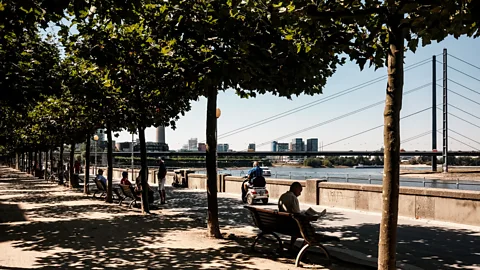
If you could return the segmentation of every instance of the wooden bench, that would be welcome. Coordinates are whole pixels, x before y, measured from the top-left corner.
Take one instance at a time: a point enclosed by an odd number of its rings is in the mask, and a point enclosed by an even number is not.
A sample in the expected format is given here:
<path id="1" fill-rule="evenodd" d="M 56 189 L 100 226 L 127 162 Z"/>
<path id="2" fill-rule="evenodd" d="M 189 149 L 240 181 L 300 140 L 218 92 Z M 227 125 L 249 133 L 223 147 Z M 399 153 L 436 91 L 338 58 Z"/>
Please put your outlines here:
<path id="1" fill-rule="evenodd" d="M 129 185 L 125 185 L 119 184 L 119 191 L 125 196 L 121 197 L 119 195 L 120 199 L 119 205 L 121 205 L 124 199 L 129 198 L 132 200 L 129 205 L 129 207 L 133 207 L 131 206 L 137 203 L 137 200 L 141 200 L 141 198 L 140 198 L 133 193 Z"/>
<path id="2" fill-rule="evenodd" d="M 329 260 L 330 256 L 326 248 L 321 244 L 330 241 L 337 241 L 341 240 L 337 237 L 328 236 L 316 233 L 314 228 L 310 225 L 310 220 L 307 216 L 300 214 L 292 214 L 275 210 L 252 207 L 253 206 L 243 206 L 249 210 L 255 224 L 261 231 L 256 237 L 251 247 L 252 250 L 254 250 L 256 243 L 267 235 L 271 235 L 275 237 L 279 244 L 279 250 L 283 252 L 283 245 L 281 240 L 277 233 L 290 236 L 296 238 L 303 238 L 304 240 L 295 262 L 296 267 L 300 266 L 301 259 L 309 247 L 314 246 L 319 247 Z"/>

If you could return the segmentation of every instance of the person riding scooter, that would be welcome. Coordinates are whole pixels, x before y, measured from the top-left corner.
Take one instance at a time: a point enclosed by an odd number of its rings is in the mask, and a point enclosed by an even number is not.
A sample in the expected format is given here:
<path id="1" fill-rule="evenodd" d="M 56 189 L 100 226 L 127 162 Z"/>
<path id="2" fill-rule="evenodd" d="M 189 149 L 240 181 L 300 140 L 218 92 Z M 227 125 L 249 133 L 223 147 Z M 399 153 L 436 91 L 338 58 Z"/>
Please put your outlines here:
<path id="1" fill-rule="evenodd" d="M 253 164 L 253 168 L 248 171 L 247 176 L 248 181 L 245 182 L 243 188 L 245 194 L 247 191 L 249 186 L 255 186 L 257 183 L 262 184 L 262 182 L 264 187 L 265 179 L 263 176 L 263 171 L 260 167 L 258 162 L 256 160 Z"/>

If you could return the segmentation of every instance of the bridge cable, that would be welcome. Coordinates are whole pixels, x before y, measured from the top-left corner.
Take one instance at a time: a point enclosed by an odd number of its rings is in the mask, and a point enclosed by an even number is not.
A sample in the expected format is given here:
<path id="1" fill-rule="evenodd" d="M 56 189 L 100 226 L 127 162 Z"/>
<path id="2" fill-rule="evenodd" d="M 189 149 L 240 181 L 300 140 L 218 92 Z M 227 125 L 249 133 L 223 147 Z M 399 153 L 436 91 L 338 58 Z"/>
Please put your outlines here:
<path id="1" fill-rule="evenodd" d="M 465 96 L 465 95 L 460 94 L 457 92 L 451 89 L 448 89 L 448 91 L 454 93 L 454 94 L 459 96 L 474 103 L 478 105 L 480 105 L 480 103 L 470 98 Z M 442 87 L 443 87 L 442 85 L 438 84 L 437 85 L 437 86 Z"/>
<path id="2" fill-rule="evenodd" d="M 480 145 L 480 142 L 469 137 L 464 135 L 449 128 L 448 130 L 458 135 L 467 139 L 476 143 Z"/>
<path id="3" fill-rule="evenodd" d="M 473 64 L 460 58 L 455 56 L 451 54 L 448 54 L 448 56 L 449 56 L 468 65 L 477 69 L 480 70 L 480 67 Z"/>
<path id="4" fill-rule="evenodd" d="M 459 83 L 453 80 L 449 79 L 448 79 L 449 81 L 462 87 L 475 93 L 479 95 L 480 95 L 480 92 L 477 91 L 473 89 Z"/>
<path id="5" fill-rule="evenodd" d="M 457 107 L 451 104 L 447 104 L 450 106 L 462 112 L 471 116 L 480 120 L 480 117 L 477 116 L 464 110 Z"/>
<path id="6" fill-rule="evenodd" d="M 454 114 L 450 112 L 448 112 L 448 114 L 460 120 L 469 124 L 478 128 L 480 128 L 480 126 L 465 119 Z M 438 110 L 443 111 L 442 109 L 444 108 L 437 106 L 437 108 Z"/>
<path id="7" fill-rule="evenodd" d="M 379 128 L 384 126 L 384 124 L 381 124 L 381 125 L 371 128 L 355 134 L 341 139 L 333 142 L 332 143 L 324 144 L 323 147 L 324 147 L 335 144 L 342 141 L 355 137 Z M 433 107 L 428 107 L 426 108 L 413 113 L 400 118 L 400 120 L 413 116 L 431 109 Z"/>
<path id="8" fill-rule="evenodd" d="M 447 67 L 461 74 L 477 81 L 480 82 L 480 79 L 476 78 L 475 77 L 468 74 L 453 67 L 449 66 Z"/>
<path id="9" fill-rule="evenodd" d="M 314 106 L 331 100 L 342 96 L 355 91 L 359 90 L 371 85 L 384 81 L 387 77 L 387 74 L 349 88 L 341 91 L 331 96 L 325 97 L 289 110 L 283 112 L 266 118 L 250 124 L 230 131 L 219 135 L 217 139 L 228 137 L 250 129 L 269 122 L 279 119 L 292 114 L 306 109 Z M 431 58 L 428 58 L 405 67 L 404 72 L 409 71 L 422 66 L 431 62 Z"/>
<path id="10" fill-rule="evenodd" d="M 408 138 L 401 141 L 400 144 L 404 144 L 405 143 L 410 142 L 423 137 L 432 133 L 432 131 L 429 131 L 419 134 L 416 135 Z"/>
<path id="11" fill-rule="evenodd" d="M 453 140 L 458 142 L 466 146 L 473 148 L 475 150 L 480 151 L 480 149 L 478 149 L 464 142 L 462 142 L 462 141 L 450 136 L 449 135 L 449 139 L 453 139 Z M 442 134 L 441 130 L 440 132 L 439 130 L 438 133 Z"/>
<path id="12" fill-rule="evenodd" d="M 290 137 L 309 130 L 337 121 L 344 118 L 355 114 L 361 112 L 379 105 L 384 104 L 385 100 L 382 100 L 375 103 L 373 103 L 364 107 L 336 117 L 322 122 L 311 126 L 282 136 L 260 144 L 256 146 L 260 147 L 266 145 L 272 142 L 273 141 L 278 141 L 288 137 Z M 405 92 L 404 91 L 404 96 L 422 89 L 432 84 L 430 83 L 423 85 Z"/>

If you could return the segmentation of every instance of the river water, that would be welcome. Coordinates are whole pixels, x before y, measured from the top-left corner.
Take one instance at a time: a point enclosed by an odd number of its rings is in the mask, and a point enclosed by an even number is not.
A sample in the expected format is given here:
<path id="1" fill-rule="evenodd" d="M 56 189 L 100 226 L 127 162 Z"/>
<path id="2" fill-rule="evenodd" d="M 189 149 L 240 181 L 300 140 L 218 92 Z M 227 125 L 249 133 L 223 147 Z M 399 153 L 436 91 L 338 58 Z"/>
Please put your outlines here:
<path id="1" fill-rule="evenodd" d="M 356 169 L 354 168 L 307 168 L 285 167 L 270 167 L 271 174 L 271 178 L 299 180 L 314 179 L 326 179 L 330 182 L 343 182 L 363 184 L 373 184 L 382 185 L 383 168 Z M 411 178 L 403 176 L 400 177 L 400 186 L 419 187 L 468 190 L 473 190 L 480 191 L 480 181 L 469 181 L 463 180 L 458 182 L 450 180 L 441 180 L 429 179 L 427 174 L 425 179 L 417 178 Z M 219 173 L 226 174 L 230 174 L 233 176 L 243 176 L 247 173 L 248 169 L 219 169 Z M 424 170 L 428 169 L 428 167 L 408 167 L 409 170 L 416 170 L 414 169 Z M 196 173 L 205 173 L 205 171 L 196 171 Z"/>

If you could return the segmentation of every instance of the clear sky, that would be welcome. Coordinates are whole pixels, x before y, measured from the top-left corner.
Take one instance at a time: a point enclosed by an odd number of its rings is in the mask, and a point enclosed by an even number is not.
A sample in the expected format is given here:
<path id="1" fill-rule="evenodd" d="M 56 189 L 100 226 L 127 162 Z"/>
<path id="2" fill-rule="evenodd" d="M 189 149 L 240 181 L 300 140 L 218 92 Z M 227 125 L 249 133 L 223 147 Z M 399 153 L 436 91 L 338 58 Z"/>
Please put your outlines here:
<path id="1" fill-rule="evenodd" d="M 317 100 L 328 99 L 347 89 L 386 75 L 386 69 L 380 69 L 376 71 L 372 68 L 361 71 L 355 63 L 348 62 L 344 66 L 339 67 L 335 75 L 329 79 L 322 95 L 296 97 L 290 100 L 269 95 L 258 96 L 254 99 L 241 99 L 232 91 L 221 92 L 218 97 L 218 106 L 223 113 L 218 121 L 219 143 L 228 143 L 230 148 L 238 151 L 245 150 L 249 143 L 267 144 L 256 149 L 270 151 L 270 142 L 285 135 L 294 134 L 278 141 L 289 142 L 295 137 L 308 138 L 318 138 L 320 143 L 326 145 L 341 139 L 383 124 L 383 104 L 307 131 L 295 134 L 299 130 L 321 123 L 385 99 L 386 79 L 382 79 L 369 86 L 268 123 L 259 126 L 255 128 L 226 137 L 220 135 Z M 462 141 L 465 145 L 450 138 L 450 150 L 480 150 L 480 144 L 461 136 L 462 135 L 480 142 L 480 104 L 476 104 L 450 92 L 449 97 L 450 104 L 473 114 L 473 117 L 450 106 L 450 112 L 478 126 L 478 128 L 449 115 L 449 128 L 458 133 L 450 132 L 449 137 Z M 423 48 L 419 48 L 415 54 L 410 52 L 406 54 L 405 67 L 437 55 L 437 61 L 442 61 L 442 50 L 447 47 L 448 53 L 480 67 L 480 55 L 475 52 L 480 46 L 480 39 L 460 39 L 448 38 L 439 44 L 435 43 Z M 166 127 L 166 140 L 172 150 L 180 149 L 191 138 L 198 138 L 199 143 L 205 140 L 206 126 L 206 99 L 202 98 L 198 101 L 192 103 L 192 110 L 178 121 L 176 131 Z M 324 150 L 378 150 L 383 144 L 383 128 L 378 128 L 367 133 L 324 147 Z M 472 67 L 449 56 L 448 78 L 480 93 L 480 69 Z M 432 111 L 428 110 L 401 121 L 401 140 L 431 131 Z M 432 86 L 428 86 L 404 96 L 402 112 L 402 117 L 432 106 Z M 432 82 L 432 62 L 426 64 L 406 72 L 405 77 L 404 92 Z M 402 147 L 407 150 L 432 150 L 431 133 L 418 139 L 402 143 Z M 480 95 L 449 81 L 449 89 L 480 103 Z M 442 83 L 442 64 L 437 62 L 437 104 L 441 104 L 443 96 Z M 156 137 L 154 127 L 146 130 L 146 141 L 155 141 Z M 122 131 L 116 142 L 131 141 L 131 135 Z M 442 129 L 442 111 L 437 109 L 437 128 Z M 442 150 L 442 133 L 437 133 L 438 150 Z M 471 76 L 471 78 L 452 69 L 457 69 Z"/>

